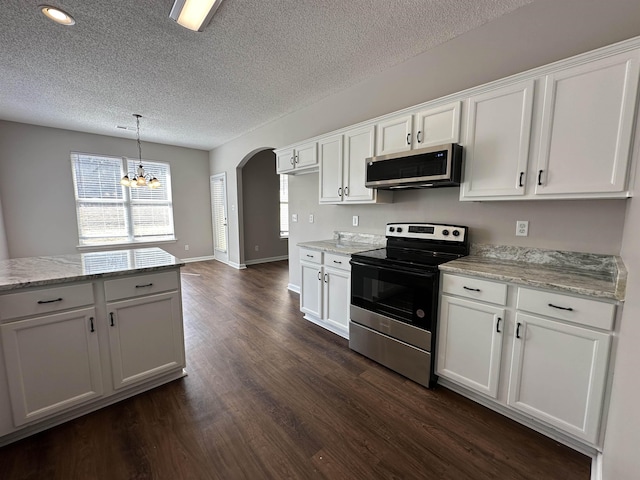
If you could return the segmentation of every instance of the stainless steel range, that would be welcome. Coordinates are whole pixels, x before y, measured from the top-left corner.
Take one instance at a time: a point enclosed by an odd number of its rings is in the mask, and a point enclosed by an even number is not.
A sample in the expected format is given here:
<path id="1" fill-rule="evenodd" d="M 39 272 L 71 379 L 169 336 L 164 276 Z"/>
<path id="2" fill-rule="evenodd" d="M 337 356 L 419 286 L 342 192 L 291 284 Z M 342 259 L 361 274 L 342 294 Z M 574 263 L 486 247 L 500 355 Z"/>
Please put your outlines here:
<path id="1" fill-rule="evenodd" d="M 469 254 L 468 227 L 427 223 L 388 223 L 386 229 L 387 247 L 354 254 L 351 259 L 352 273 L 349 342 L 350 348 L 426 387 L 433 387 L 437 380 L 434 369 L 437 317 L 439 276 L 438 265 Z"/>

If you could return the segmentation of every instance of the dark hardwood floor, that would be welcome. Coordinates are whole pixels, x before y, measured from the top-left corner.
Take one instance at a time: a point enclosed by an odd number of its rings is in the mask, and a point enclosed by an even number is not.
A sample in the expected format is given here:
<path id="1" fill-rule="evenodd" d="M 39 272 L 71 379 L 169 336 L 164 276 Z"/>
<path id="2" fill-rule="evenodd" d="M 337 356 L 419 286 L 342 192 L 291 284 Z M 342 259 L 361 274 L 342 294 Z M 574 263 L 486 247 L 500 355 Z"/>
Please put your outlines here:
<path id="1" fill-rule="evenodd" d="M 213 261 L 189 264 L 183 268 L 183 300 L 188 376 L 181 379 L 0 449 L 0 479 L 252 479 L 350 479 L 534 479 L 589 480 L 591 459 L 443 388 L 427 390 L 349 350 L 347 341 L 301 318 L 298 295 L 287 291 L 288 273 L 286 261 L 259 265 L 239 271 Z"/>

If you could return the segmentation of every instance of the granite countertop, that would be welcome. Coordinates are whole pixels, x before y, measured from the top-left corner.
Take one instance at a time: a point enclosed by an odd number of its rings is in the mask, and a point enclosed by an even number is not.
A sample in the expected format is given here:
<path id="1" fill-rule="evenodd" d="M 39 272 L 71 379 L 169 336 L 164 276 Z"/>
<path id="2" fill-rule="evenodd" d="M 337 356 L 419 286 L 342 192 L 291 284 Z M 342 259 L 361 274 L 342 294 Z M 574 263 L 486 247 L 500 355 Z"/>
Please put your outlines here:
<path id="1" fill-rule="evenodd" d="M 605 299 L 623 301 L 625 296 L 627 271 L 620 257 L 611 255 L 603 255 L 506 246 L 472 245 L 471 255 L 440 265 L 440 270 L 444 272 L 476 276 L 521 285 L 548 289 Z"/>
<path id="2" fill-rule="evenodd" d="M 315 241 L 301 242 L 297 244 L 298 246 L 315 250 L 346 255 L 350 255 L 359 252 L 386 247 L 386 239 L 383 235 L 353 233 L 349 232 L 334 232 L 333 239 Z"/>
<path id="3" fill-rule="evenodd" d="M 160 248 L 142 248 L 51 256 L 31 257 L 6 260 L 0 260 L 0 292 L 35 286 L 40 286 L 95 279 L 102 277 L 108 277 L 124 275 L 134 272 L 145 272 L 165 269 L 184 265 L 183 262 Z"/>

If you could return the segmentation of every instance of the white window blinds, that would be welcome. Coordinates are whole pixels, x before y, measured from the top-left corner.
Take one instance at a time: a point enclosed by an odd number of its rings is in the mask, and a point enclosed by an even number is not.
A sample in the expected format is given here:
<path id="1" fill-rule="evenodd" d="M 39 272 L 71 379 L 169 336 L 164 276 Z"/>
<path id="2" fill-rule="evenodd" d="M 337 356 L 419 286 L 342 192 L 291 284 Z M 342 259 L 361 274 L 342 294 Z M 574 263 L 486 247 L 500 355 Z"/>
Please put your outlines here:
<path id="1" fill-rule="evenodd" d="M 280 175 L 280 237 L 289 237 L 289 221 L 288 188 L 288 175 Z"/>
<path id="2" fill-rule="evenodd" d="M 222 253 L 227 251 L 227 234 L 226 230 L 227 226 L 226 201 L 226 179 L 224 174 L 216 175 L 211 178 L 211 188 L 214 229 L 214 248 Z"/>
<path id="3" fill-rule="evenodd" d="M 79 245 L 102 245 L 170 240 L 175 239 L 173 222 L 170 169 L 166 163 L 144 161 L 145 170 L 156 176 L 161 181 L 161 186 L 155 190 L 146 187 L 128 188 L 120 185 L 120 179 L 127 171 L 134 172 L 138 161 L 122 158 L 89 154 L 71 153 L 71 162 L 77 213 Z"/>

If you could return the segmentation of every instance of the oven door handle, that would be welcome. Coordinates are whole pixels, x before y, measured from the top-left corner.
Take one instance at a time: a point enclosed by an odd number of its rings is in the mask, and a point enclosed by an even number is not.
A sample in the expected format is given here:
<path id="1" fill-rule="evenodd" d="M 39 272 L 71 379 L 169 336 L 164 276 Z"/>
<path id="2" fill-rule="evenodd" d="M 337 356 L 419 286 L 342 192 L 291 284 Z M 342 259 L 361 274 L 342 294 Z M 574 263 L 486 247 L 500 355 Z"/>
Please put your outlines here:
<path id="1" fill-rule="evenodd" d="M 435 272 L 423 272 L 405 268 L 399 267 L 392 268 L 381 266 L 377 264 L 372 264 L 360 262 L 352 259 L 349 263 L 353 266 L 357 266 L 371 268 L 392 273 L 404 273 L 415 276 L 426 278 L 432 278 L 438 274 Z"/>

